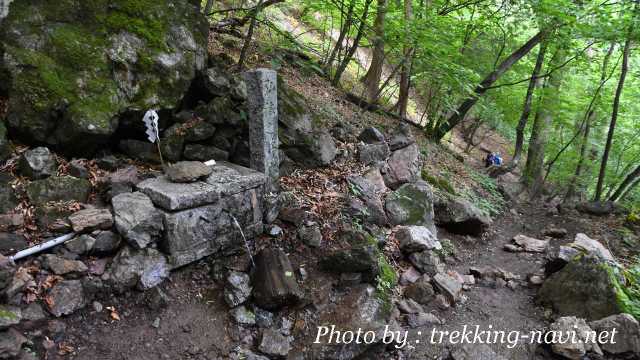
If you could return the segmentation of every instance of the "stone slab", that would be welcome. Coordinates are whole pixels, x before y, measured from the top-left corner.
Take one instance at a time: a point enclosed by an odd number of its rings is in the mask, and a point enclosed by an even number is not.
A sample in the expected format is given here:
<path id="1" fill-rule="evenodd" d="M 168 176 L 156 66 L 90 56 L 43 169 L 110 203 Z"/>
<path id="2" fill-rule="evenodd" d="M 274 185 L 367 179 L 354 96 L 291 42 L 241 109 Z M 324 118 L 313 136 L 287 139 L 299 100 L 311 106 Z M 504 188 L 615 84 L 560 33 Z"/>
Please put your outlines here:
<path id="1" fill-rule="evenodd" d="M 215 203 L 223 196 L 234 194 L 263 185 L 265 181 L 265 176 L 250 169 L 228 163 L 218 163 L 212 167 L 212 173 L 206 180 L 190 183 L 172 183 L 164 176 L 146 180 L 137 185 L 138 189 L 150 197 L 155 205 L 169 211 L 174 211 L 194 208 Z"/>

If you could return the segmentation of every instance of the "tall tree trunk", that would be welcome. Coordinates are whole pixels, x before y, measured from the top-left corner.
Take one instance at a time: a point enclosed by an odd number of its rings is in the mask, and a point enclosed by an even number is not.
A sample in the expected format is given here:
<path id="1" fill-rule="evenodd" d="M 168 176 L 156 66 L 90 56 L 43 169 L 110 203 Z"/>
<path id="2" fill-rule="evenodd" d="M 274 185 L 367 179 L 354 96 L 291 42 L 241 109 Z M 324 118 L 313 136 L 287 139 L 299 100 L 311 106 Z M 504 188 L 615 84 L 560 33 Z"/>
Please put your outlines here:
<path id="1" fill-rule="evenodd" d="M 594 201 L 600 201 L 602 196 L 607 164 L 609 157 L 612 144 L 618 116 L 620 101 L 629 67 L 629 60 L 631 48 L 631 34 L 629 34 L 629 38 L 626 40 L 623 52 L 623 58 L 621 72 L 614 99 L 611 119 L 607 136 L 607 139 L 601 163 L 594 199 Z"/>
<path id="2" fill-rule="evenodd" d="M 213 6 L 214 4 L 214 0 L 207 0 L 204 12 L 204 14 L 208 16 L 212 11 Z"/>
<path id="3" fill-rule="evenodd" d="M 621 195 L 618 200 L 619 201 L 620 201 L 627 197 L 628 194 L 636 187 L 640 184 L 640 177 L 638 177 Z"/>
<path id="4" fill-rule="evenodd" d="M 249 27 L 246 38 L 243 45 L 237 67 L 239 71 L 243 71 L 245 62 L 248 55 L 249 48 L 251 44 L 255 28 L 257 21 L 258 14 L 260 13 L 264 0 L 259 0 L 259 1 L 252 12 L 251 19 Z"/>
<path id="5" fill-rule="evenodd" d="M 528 87 L 524 103 L 523 110 L 516 129 L 516 139 L 514 155 L 509 166 L 510 169 L 517 167 L 521 158 L 524 142 L 525 130 L 529 117 L 531 111 L 533 96 L 536 88 L 540 86 L 542 79 L 537 78 L 540 74 L 544 61 L 545 56 L 546 54 L 547 42 L 543 41 L 540 46 L 536 61 Z"/>
<path id="6" fill-rule="evenodd" d="M 404 53 L 405 61 L 402 67 L 400 78 L 400 82 L 399 95 L 397 105 L 398 113 L 401 119 L 407 118 L 407 111 L 411 81 L 410 83 L 412 65 L 413 63 L 412 59 L 414 50 L 411 44 L 407 43 L 404 48 Z M 404 0 L 404 12 L 406 30 L 408 29 L 413 20 L 414 15 L 413 12 L 413 0 Z"/>
<path id="7" fill-rule="evenodd" d="M 360 41 L 364 35 L 366 27 L 366 22 L 369 12 L 369 8 L 373 0 L 365 0 L 363 12 L 358 29 L 357 33 L 350 48 L 346 52 L 345 56 L 336 70 L 336 72 L 332 81 L 332 85 L 337 86 L 340 82 L 341 77 L 358 48 Z"/>
<path id="8" fill-rule="evenodd" d="M 582 181 L 582 173 L 586 157 L 589 147 L 589 138 L 590 134 L 591 124 L 595 118 L 595 110 L 591 110 L 587 117 L 583 131 L 583 135 L 580 147 L 580 152 L 578 162 L 574 173 L 568 187 L 565 197 L 565 201 L 568 201 L 574 198 L 576 194 L 576 190 L 582 191 L 582 184 L 584 184 L 584 181 Z"/>
<path id="9" fill-rule="evenodd" d="M 625 193 L 627 193 L 632 185 L 637 185 L 637 183 L 640 178 L 640 164 L 635 170 L 628 175 L 612 195 L 609 199 L 609 201 L 616 202 L 620 200 Z"/>
<path id="10" fill-rule="evenodd" d="M 576 191 L 582 192 L 584 186 L 587 182 L 582 179 L 582 174 L 587 154 L 590 148 L 589 141 L 591 125 L 596 119 L 596 109 L 601 100 L 601 90 L 610 77 L 607 76 L 610 59 L 615 49 L 615 43 L 612 43 L 609 48 L 604 58 L 602 66 L 600 81 L 594 95 L 585 114 L 585 123 L 582 134 L 582 139 L 580 145 L 579 157 L 574 174 L 569 182 L 565 197 L 565 201 L 570 201 L 576 196 Z"/>
<path id="11" fill-rule="evenodd" d="M 377 102 L 380 89 L 379 85 L 381 80 L 385 58 L 384 35 L 385 19 L 387 11 L 388 0 L 378 0 L 377 3 L 378 4 L 376 18 L 374 24 L 374 37 L 373 42 L 374 46 L 372 58 L 370 66 L 363 80 L 365 88 L 367 100 L 372 104 Z"/>
<path id="12" fill-rule="evenodd" d="M 560 71 L 550 75 L 546 79 L 534 122 L 528 148 L 527 159 L 523 173 L 523 183 L 527 186 L 532 197 L 536 197 L 539 194 L 543 184 L 544 174 L 544 161 L 549 129 L 558 103 L 558 98 L 555 94 L 559 89 L 562 82 L 562 75 Z M 565 60 L 566 51 L 559 46 L 550 62 L 550 68 L 554 68 Z"/>
<path id="13" fill-rule="evenodd" d="M 500 64 L 497 68 L 481 81 L 479 85 L 475 88 L 474 93 L 464 100 L 454 113 L 444 122 L 439 125 L 432 136 L 435 140 L 439 140 L 462 121 L 471 108 L 476 104 L 479 99 L 495 81 L 496 81 L 516 63 L 527 54 L 544 39 L 547 33 L 546 31 L 540 31 L 523 45 L 504 60 Z"/>
<path id="14" fill-rule="evenodd" d="M 331 53 L 324 66 L 325 73 L 330 74 L 331 67 L 337 56 L 338 52 L 342 49 L 342 45 L 352 25 L 353 21 L 353 16 L 356 0 L 350 0 L 349 6 L 348 8 L 346 17 L 342 25 L 339 36 L 333 49 Z"/>

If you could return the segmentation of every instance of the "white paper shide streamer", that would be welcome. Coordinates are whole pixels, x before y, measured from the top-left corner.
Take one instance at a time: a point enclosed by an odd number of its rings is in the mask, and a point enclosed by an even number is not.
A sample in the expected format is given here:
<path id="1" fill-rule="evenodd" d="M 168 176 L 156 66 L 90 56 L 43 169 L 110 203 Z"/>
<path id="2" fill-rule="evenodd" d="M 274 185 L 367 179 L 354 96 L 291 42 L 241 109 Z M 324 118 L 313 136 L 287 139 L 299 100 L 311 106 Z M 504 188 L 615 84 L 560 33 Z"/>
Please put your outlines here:
<path id="1" fill-rule="evenodd" d="M 152 143 L 156 143 L 158 148 L 158 152 L 163 166 L 164 168 L 164 163 L 161 151 L 160 141 L 160 137 L 158 124 L 159 116 L 155 110 L 148 110 L 145 114 L 143 118 L 143 122 L 145 123 L 146 129 L 146 133 L 148 140 Z"/>

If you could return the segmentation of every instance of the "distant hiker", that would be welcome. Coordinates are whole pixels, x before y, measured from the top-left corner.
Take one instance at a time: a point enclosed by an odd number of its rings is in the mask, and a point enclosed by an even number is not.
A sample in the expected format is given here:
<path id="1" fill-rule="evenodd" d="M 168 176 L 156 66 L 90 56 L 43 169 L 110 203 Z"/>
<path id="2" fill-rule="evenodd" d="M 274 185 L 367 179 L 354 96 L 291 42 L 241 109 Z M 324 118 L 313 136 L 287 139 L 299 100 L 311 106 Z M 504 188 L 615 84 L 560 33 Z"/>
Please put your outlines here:
<path id="1" fill-rule="evenodd" d="M 485 167 L 487 167 L 487 168 L 493 165 L 494 161 L 494 154 L 490 152 L 491 153 L 488 153 L 485 159 Z"/>
<path id="2" fill-rule="evenodd" d="M 497 166 L 501 166 L 503 162 L 503 160 L 501 156 L 500 157 L 500 153 L 496 153 L 493 158 L 493 165 Z"/>

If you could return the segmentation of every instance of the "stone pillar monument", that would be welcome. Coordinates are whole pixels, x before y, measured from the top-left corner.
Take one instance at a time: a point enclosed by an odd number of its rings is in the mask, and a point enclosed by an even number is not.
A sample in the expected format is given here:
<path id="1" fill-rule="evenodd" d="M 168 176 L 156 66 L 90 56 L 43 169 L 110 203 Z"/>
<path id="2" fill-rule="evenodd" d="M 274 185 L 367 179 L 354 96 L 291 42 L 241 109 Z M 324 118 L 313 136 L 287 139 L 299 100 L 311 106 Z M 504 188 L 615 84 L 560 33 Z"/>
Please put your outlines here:
<path id="1" fill-rule="evenodd" d="M 9 15 L 9 7 L 10 3 L 14 0 L 0 0 L 0 24 L 2 20 L 2 19 Z"/>
<path id="2" fill-rule="evenodd" d="M 277 191 L 278 187 L 279 169 L 278 111 L 277 96 L 277 72 L 267 69 L 256 69 L 243 73 L 247 88 L 249 117 L 250 150 L 251 154 L 250 165 L 252 169 L 264 173 L 267 177 L 267 192 Z"/>

